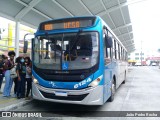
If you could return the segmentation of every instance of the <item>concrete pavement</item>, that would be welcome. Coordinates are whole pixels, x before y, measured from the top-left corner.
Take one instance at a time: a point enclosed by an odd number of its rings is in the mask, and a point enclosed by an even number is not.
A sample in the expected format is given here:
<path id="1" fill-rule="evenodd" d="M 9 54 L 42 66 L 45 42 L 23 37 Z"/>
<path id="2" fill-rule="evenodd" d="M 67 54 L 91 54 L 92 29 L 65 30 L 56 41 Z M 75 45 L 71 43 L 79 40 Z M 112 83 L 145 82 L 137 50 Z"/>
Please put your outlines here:
<path id="1" fill-rule="evenodd" d="M 39 101 L 32 101 L 26 105 L 22 107 L 18 107 L 18 108 L 14 110 L 19 111 L 28 111 L 32 112 L 37 111 L 47 112 L 47 116 L 51 116 L 55 115 L 54 111 L 58 110 L 67 111 L 75 111 L 75 113 L 67 115 L 64 115 L 59 112 L 59 117 L 45 118 L 38 118 L 43 120 L 47 119 L 64 120 L 90 120 L 94 119 L 103 120 L 159 120 L 160 118 L 156 117 L 110 117 L 91 117 L 89 112 L 88 111 L 94 111 L 93 115 L 94 114 L 96 114 L 100 111 L 152 111 L 160 111 L 160 69 L 158 69 L 158 67 L 147 66 L 144 66 L 140 67 L 129 67 L 129 74 L 127 75 L 127 79 L 126 84 L 122 84 L 118 89 L 116 92 L 115 96 L 115 100 L 112 102 L 107 102 L 102 106 L 84 106 L 78 105 L 62 104 L 49 102 Z M 76 117 L 76 111 L 86 111 L 86 112 L 87 113 L 79 115 L 82 117 Z M 17 119 L 16 117 L 15 120 Z"/>
<path id="2" fill-rule="evenodd" d="M 22 99 L 18 99 L 14 97 L 13 98 L 14 92 L 13 93 L 14 89 L 14 82 L 12 88 L 11 92 L 11 96 L 9 97 L 3 97 L 3 95 L 1 92 L 0 97 L 0 111 L 8 111 L 18 109 L 18 107 L 20 107 L 24 105 L 25 105 L 31 101 L 32 100 L 25 100 L 24 98 Z M 1 91 L 3 92 L 4 84 L 5 84 L 5 80 L 3 80 Z"/>
<path id="3" fill-rule="evenodd" d="M 87 111 L 94 111 L 93 114 L 95 115 L 100 111 L 129 111 L 160 111 L 160 69 L 157 68 L 159 67 L 146 66 L 142 66 L 140 67 L 129 67 L 129 72 L 127 76 L 126 84 L 122 84 L 117 90 L 115 96 L 115 100 L 112 102 L 107 102 L 102 106 L 84 106 L 78 105 L 62 104 L 49 102 L 39 101 L 33 101 L 26 105 L 26 106 L 18 108 L 17 110 L 20 111 L 28 111 L 26 110 L 35 111 L 43 111 L 43 112 L 47 111 L 47 115 L 52 117 L 55 113 L 53 112 L 57 110 L 68 111 L 75 111 L 71 114 L 67 115 L 72 119 L 90 119 L 109 120 L 159 120 L 160 118 L 156 117 L 149 117 L 151 118 L 145 117 L 140 117 L 142 118 L 134 117 L 117 117 L 113 118 L 107 117 L 91 117 L 89 112 Z M 76 114 L 76 111 L 85 111 L 87 113 L 83 114 L 80 114 L 81 117 L 77 117 L 75 118 Z M 60 111 L 58 115 L 63 117 L 58 117 L 58 119 L 69 119 L 62 115 Z"/>

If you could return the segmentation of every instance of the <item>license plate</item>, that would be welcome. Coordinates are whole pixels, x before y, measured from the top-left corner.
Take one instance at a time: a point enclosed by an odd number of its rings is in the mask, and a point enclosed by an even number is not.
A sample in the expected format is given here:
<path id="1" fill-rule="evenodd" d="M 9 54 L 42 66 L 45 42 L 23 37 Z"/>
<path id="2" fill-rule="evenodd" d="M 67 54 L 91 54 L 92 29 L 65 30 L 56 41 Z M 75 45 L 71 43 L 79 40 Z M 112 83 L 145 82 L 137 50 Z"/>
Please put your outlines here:
<path id="1" fill-rule="evenodd" d="M 55 92 L 55 95 L 58 96 L 68 96 L 67 93 L 68 92 Z"/>

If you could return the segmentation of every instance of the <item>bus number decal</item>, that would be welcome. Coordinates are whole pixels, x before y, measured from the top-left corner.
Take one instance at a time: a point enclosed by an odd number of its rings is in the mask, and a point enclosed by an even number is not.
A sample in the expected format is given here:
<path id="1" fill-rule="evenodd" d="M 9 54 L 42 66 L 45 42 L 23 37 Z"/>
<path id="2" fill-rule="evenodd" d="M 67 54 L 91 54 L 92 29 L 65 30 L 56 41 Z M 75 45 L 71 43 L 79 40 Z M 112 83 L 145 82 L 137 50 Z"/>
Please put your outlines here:
<path id="1" fill-rule="evenodd" d="M 75 89 L 84 85 L 90 82 L 91 82 L 91 78 L 86 79 L 88 80 L 82 80 L 84 81 L 80 82 L 79 83 L 74 85 L 74 87 Z"/>

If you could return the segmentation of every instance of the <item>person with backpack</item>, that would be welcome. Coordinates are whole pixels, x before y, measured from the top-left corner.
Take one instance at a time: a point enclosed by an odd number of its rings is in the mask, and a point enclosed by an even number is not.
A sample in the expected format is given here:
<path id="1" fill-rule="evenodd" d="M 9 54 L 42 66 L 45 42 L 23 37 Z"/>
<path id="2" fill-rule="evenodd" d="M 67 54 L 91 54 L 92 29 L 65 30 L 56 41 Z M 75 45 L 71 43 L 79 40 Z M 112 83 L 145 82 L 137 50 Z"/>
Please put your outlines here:
<path id="1" fill-rule="evenodd" d="M 25 83 L 26 71 L 26 67 L 24 57 L 22 57 L 21 56 L 20 61 L 17 65 L 17 74 L 18 78 L 17 93 L 17 97 L 18 99 L 23 98 L 25 98 Z"/>
<path id="2" fill-rule="evenodd" d="M 10 59 L 6 59 L 4 65 L 5 74 L 4 72 L 5 78 L 5 84 L 3 92 L 3 97 L 10 97 L 11 87 L 12 89 L 13 79 L 11 77 L 11 69 L 14 68 L 15 64 L 14 63 L 15 52 L 14 51 L 10 51 L 9 50 L 8 55 Z"/>
<path id="3" fill-rule="evenodd" d="M 13 97 L 17 97 L 17 93 L 18 83 L 18 76 L 13 79 L 14 83 L 14 93 Z M 17 66 L 19 62 L 20 64 L 20 58 L 22 57 L 18 57 L 15 59 L 16 67 L 16 73 L 17 71 Z"/>

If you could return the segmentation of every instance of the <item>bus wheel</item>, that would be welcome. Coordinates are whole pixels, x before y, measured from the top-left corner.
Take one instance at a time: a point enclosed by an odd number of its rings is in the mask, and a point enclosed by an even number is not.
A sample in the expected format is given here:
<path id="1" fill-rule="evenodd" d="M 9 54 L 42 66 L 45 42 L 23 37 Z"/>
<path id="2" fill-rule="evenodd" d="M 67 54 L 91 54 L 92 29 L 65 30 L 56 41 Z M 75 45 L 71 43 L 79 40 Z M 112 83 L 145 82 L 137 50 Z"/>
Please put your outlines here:
<path id="1" fill-rule="evenodd" d="M 125 71 L 124 78 L 124 82 L 123 80 L 122 84 L 125 84 L 126 78 L 126 73 Z"/>
<path id="2" fill-rule="evenodd" d="M 108 101 L 111 102 L 114 100 L 114 97 L 116 89 L 115 81 L 113 79 L 112 81 L 111 94 L 111 95 Z"/>

